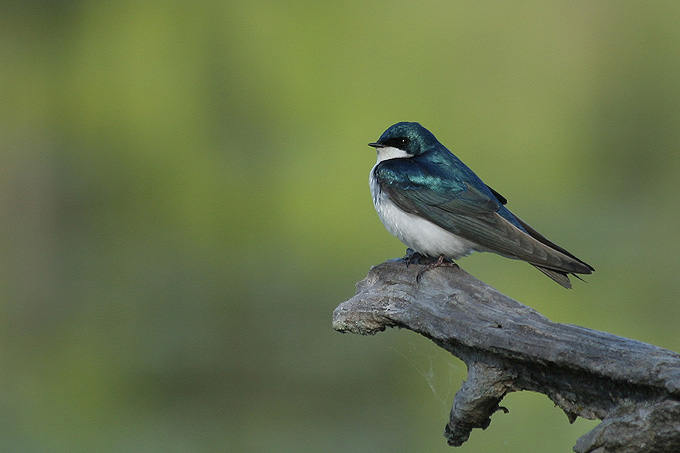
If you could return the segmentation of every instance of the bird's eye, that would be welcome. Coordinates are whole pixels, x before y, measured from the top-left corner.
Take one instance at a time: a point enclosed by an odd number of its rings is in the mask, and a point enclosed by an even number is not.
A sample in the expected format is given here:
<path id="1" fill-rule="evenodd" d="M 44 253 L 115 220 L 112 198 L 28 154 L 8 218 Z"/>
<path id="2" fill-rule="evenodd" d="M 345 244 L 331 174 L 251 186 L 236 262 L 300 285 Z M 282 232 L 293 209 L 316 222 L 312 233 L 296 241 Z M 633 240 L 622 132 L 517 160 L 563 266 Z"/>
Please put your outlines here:
<path id="1" fill-rule="evenodd" d="M 403 148 L 410 143 L 410 139 L 407 137 L 398 137 L 390 139 L 385 144 L 393 147 L 402 149 Z"/>

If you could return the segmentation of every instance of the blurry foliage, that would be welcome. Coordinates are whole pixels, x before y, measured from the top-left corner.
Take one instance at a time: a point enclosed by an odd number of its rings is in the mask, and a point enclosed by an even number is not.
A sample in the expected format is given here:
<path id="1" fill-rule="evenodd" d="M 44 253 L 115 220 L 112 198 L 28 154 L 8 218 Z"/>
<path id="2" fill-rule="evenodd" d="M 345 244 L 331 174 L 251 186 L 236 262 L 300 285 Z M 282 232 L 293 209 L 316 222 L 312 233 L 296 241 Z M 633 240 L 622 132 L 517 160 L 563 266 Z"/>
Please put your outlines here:
<path id="1" fill-rule="evenodd" d="M 0 450 L 20 451 L 448 451 L 442 433 L 454 392 L 465 375 L 463 364 L 408 332 L 384 333 L 372 339 L 338 335 L 329 327 L 332 308 L 353 294 L 354 283 L 374 264 L 402 254 L 405 248 L 381 227 L 370 201 L 366 179 L 376 156 L 366 145 L 397 120 L 419 120 L 511 202 L 508 206 L 545 234 L 597 268 L 597 272 L 566 292 L 526 265 L 486 254 L 463 259 L 463 268 L 557 321 L 580 324 L 680 350 L 677 328 L 680 260 L 675 235 L 680 217 L 678 170 L 680 166 L 680 5 L 673 2 L 422 2 L 93 2 L 8 2 L 0 6 L 1 93 L 0 258 Z M 461 451 L 567 451 L 593 422 L 570 424 L 545 398 L 521 393 L 507 399 L 510 415 L 497 414 L 489 430 L 475 433 Z"/>

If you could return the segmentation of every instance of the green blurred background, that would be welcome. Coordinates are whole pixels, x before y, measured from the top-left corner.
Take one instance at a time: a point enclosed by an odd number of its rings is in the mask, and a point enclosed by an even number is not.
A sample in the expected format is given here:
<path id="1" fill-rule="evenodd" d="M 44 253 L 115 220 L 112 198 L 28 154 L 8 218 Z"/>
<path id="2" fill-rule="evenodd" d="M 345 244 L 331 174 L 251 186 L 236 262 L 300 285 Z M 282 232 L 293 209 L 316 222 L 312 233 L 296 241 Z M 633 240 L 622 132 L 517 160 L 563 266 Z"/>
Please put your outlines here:
<path id="1" fill-rule="evenodd" d="M 442 436 L 453 396 L 465 376 L 465 364 L 409 331 L 390 331 L 371 338 L 338 334 L 331 329 L 332 309 L 354 294 L 354 285 L 375 264 L 403 254 L 405 247 L 385 231 L 372 207 L 367 181 L 376 153 L 366 145 L 396 121 L 420 121 L 510 202 L 510 208 L 550 238 L 593 265 L 597 272 L 567 292 L 528 265 L 484 253 L 461 260 L 462 268 L 556 321 L 581 325 L 679 350 L 680 247 L 676 237 L 680 216 L 680 2 L 497 2 L 279 1 L 161 2 L 39 1 L 4 1 L 0 7 L 0 153 L 0 451 L 452 451 Z M 496 414 L 488 430 L 475 432 L 460 452 L 567 451 L 595 422 L 580 420 L 573 425 L 545 396 L 519 392 L 504 400 L 511 414 Z"/>

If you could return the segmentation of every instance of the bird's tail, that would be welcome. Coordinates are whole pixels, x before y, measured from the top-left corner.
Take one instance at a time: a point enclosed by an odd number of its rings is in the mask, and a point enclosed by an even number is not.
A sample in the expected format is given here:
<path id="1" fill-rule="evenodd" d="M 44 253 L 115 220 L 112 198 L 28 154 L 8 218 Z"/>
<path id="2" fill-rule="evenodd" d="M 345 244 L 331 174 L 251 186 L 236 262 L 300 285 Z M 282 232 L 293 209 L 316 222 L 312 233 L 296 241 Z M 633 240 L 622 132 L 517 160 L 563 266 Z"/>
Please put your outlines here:
<path id="1" fill-rule="evenodd" d="M 550 269 L 534 265 L 538 270 L 542 272 L 549 277 L 562 286 L 568 289 L 572 289 L 572 286 L 568 276 L 568 273 L 564 272 L 557 271 Z"/>
<path id="2" fill-rule="evenodd" d="M 593 272 L 594 268 L 569 252 L 563 248 L 550 241 L 521 219 L 515 216 L 518 221 L 533 238 L 545 245 L 573 260 L 570 265 L 572 272 L 543 267 L 533 264 L 532 265 L 559 284 L 569 290 L 572 286 L 569 279 L 569 273 L 580 279 L 577 273 L 588 274 Z"/>

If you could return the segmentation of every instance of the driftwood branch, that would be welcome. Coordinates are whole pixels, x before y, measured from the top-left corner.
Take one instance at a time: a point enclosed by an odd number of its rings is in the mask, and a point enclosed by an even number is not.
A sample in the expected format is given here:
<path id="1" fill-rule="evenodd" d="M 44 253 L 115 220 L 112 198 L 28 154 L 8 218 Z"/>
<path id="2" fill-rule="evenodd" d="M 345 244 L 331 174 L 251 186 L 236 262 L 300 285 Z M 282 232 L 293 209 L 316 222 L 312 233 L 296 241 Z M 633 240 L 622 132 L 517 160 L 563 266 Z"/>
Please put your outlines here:
<path id="1" fill-rule="evenodd" d="M 534 310 L 504 295 L 458 268 L 435 268 L 424 273 L 419 283 L 415 279 L 423 264 L 407 265 L 403 258 L 374 266 L 366 278 L 357 285 L 357 295 L 337 307 L 333 315 L 333 326 L 337 331 L 371 335 L 391 327 L 406 328 L 425 336 L 464 361 L 468 369 L 468 377 L 455 397 L 444 435 L 451 446 L 459 446 L 465 442 L 474 428 L 486 429 L 504 396 L 510 392 L 528 390 L 545 394 L 564 411 L 572 422 L 578 417 L 603 420 L 598 426 L 577 441 L 574 452 L 661 452 L 680 451 L 680 354 L 644 343 L 572 325 L 554 323 Z"/>

